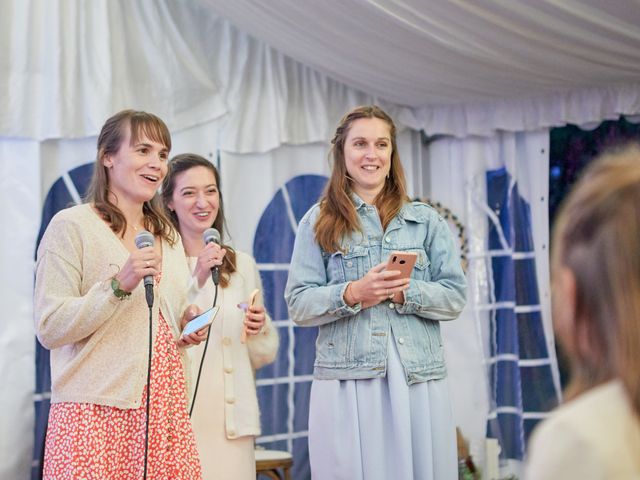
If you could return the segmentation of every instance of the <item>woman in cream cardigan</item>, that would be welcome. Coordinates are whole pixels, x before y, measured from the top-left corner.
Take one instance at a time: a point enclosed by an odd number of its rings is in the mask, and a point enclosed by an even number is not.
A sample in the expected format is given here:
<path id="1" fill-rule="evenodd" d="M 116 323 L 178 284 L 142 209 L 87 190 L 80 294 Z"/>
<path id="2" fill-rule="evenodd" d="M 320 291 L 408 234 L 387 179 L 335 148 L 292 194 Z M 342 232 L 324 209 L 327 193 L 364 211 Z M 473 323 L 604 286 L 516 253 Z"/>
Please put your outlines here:
<path id="1" fill-rule="evenodd" d="M 207 479 L 254 480 L 256 476 L 254 450 L 254 438 L 260 434 L 260 423 L 254 376 L 255 370 L 275 359 L 279 341 L 278 334 L 260 301 L 245 312 L 238 306 L 247 302 L 254 289 L 261 289 L 260 277 L 254 260 L 247 254 L 212 242 L 205 246 L 203 239 L 203 232 L 213 226 L 223 236 L 225 219 L 218 172 L 212 164 L 202 157 L 192 154 L 182 154 L 172 159 L 162 189 L 164 202 L 169 216 L 180 233 L 193 274 L 193 280 L 201 287 L 195 302 L 202 309 L 210 308 L 214 302 L 215 290 L 210 268 L 219 264 L 220 284 L 216 304 L 221 307 L 210 329 L 208 345 L 192 414 L 192 421 L 202 461 L 203 477 Z M 204 348 L 204 344 L 192 349 L 194 378 L 199 368 Z"/>
<path id="2" fill-rule="evenodd" d="M 62 210 L 51 221 L 38 248 L 35 293 L 35 317 L 36 333 L 42 345 L 51 350 L 52 403 L 45 447 L 44 478 L 66 479 L 85 478 L 156 478 L 189 479 L 200 478 L 201 471 L 193 433 L 187 413 L 188 374 L 184 349 L 187 344 L 197 344 L 205 338 L 206 330 L 182 338 L 180 332 L 196 309 L 187 309 L 187 290 L 184 278 L 188 271 L 179 237 L 164 214 L 157 190 L 166 174 L 171 141 L 167 127 L 157 116 L 143 112 L 125 110 L 108 119 L 100 133 L 94 173 L 87 203 Z M 152 319 L 152 359 L 149 367 L 149 315 L 142 279 L 149 276 L 155 279 Z M 155 238 L 154 245 L 138 249 L 134 240 L 141 230 L 148 230 Z M 150 398 L 147 389 L 148 367 L 150 371 Z"/>

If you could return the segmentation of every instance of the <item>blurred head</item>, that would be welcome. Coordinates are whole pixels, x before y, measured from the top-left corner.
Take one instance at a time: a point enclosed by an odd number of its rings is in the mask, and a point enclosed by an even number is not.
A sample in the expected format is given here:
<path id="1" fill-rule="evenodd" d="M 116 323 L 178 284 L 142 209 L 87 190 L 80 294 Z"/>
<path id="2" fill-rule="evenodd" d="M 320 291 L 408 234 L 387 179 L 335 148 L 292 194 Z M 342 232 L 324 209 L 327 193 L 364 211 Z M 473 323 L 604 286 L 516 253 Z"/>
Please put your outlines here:
<path id="1" fill-rule="evenodd" d="M 554 230 L 552 263 L 554 324 L 558 337 L 572 362 L 572 393 L 578 393 L 615 377 L 621 378 L 637 410 L 640 414 L 640 305 L 640 166 L 640 147 L 636 145 L 620 151 L 605 154 L 590 165 L 563 205 Z"/>
<path id="2" fill-rule="evenodd" d="M 383 191 L 404 192 L 404 173 L 399 158 L 396 139 L 396 128 L 392 119 L 379 107 L 372 105 L 357 107 L 345 115 L 341 120 L 332 139 L 331 155 L 333 160 L 333 167 L 329 182 L 344 191 L 360 193 L 364 191 L 374 192 L 374 196 Z"/>
<path id="3" fill-rule="evenodd" d="M 162 198 L 168 214 L 174 225 L 180 232 L 182 236 L 201 236 L 204 231 L 212 226 L 218 230 L 223 238 L 224 214 L 222 196 L 219 189 L 220 181 L 218 172 L 214 165 L 205 158 L 195 154 L 188 153 L 175 156 L 169 163 L 169 169 L 162 186 Z"/>

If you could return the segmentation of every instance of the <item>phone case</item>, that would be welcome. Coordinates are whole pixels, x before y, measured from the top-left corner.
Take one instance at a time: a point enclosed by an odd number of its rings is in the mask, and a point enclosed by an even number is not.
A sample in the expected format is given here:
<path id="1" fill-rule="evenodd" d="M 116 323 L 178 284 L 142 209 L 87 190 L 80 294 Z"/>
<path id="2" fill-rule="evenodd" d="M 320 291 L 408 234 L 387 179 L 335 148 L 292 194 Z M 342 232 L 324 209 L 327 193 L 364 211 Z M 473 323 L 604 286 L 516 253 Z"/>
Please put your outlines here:
<path id="1" fill-rule="evenodd" d="M 417 260 L 417 253 L 413 252 L 393 251 L 390 255 L 387 263 L 386 270 L 395 270 L 400 271 L 400 275 L 392 278 L 410 278 L 414 266 Z M 394 302 L 402 302 L 402 293 L 396 292 L 391 299 Z"/>
<path id="2" fill-rule="evenodd" d="M 417 259 L 417 253 L 415 252 L 394 251 L 390 255 L 387 263 L 386 270 L 395 270 L 400 271 L 400 276 L 395 278 L 409 278 Z"/>
<path id="3" fill-rule="evenodd" d="M 212 323 L 219 310 L 219 306 L 215 306 L 207 310 L 187 323 L 181 335 L 187 335 L 191 333 L 195 333 L 206 326 Z"/>
<path id="4" fill-rule="evenodd" d="M 251 307 L 255 305 L 257 297 L 259 293 L 259 289 L 254 289 L 250 296 L 248 303 L 244 303 L 239 305 L 245 312 Z M 241 336 L 240 340 L 242 344 L 246 343 L 247 334 L 244 324 L 241 332 Z"/>

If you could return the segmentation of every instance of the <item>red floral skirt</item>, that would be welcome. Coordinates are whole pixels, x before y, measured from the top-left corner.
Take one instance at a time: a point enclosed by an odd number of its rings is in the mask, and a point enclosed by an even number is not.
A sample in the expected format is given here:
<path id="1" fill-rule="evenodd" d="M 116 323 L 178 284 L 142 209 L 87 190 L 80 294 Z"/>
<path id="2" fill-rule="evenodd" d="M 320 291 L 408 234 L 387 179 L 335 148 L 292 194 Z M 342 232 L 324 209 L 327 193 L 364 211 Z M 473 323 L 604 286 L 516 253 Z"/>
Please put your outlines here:
<path id="1" fill-rule="evenodd" d="M 60 480 L 91 479 L 142 479 L 144 467 L 146 408 L 146 384 L 142 394 L 142 406 L 137 409 L 122 409 L 94 404 L 66 403 L 51 404 L 44 459 L 44 478 Z M 147 479 L 201 479 L 201 469 L 194 435 L 188 415 L 184 373 L 178 348 L 166 322 L 160 313 L 159 326 L 153 348 L 151 374 L 151 392 L 147 470 Z"/>

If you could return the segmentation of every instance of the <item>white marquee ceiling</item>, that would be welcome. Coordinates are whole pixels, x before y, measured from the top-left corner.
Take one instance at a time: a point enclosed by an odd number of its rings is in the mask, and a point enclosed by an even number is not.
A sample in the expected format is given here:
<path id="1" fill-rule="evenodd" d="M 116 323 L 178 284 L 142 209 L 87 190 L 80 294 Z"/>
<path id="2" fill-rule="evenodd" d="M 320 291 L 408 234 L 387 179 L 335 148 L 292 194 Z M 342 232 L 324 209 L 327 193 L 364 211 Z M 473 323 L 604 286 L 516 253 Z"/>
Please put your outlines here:
<path id="1" fill-rule="evenodd" d="M 159 114 L 175 132 L 212 121 L 220 122 L 218 147 L 236 153 L 268 151 L 281 145 L 326 141 L 340 115 L 357 104 L 377 102 L 389 111 L 400 126 L 423 130 L 430 135 L 492 135 L 497 131 L 527 131 L 569 123 L 582 124 L 640 113 L 640 0 L 493 0 L 83 0 L 0 0 L 0 137 L 47 139 L 94 136 L 106 118 L 122 108 L 138 108 Z"/>
<path id="2" fill-rule="evenodd" d="M 416 107 L 469 104 L 564 93 L 581 89 L 633 84 L 640 82 L 640 2 L 632 0 L 558 0 L 554 1 L 480 0 L 439 1 L 435 0 L 200 0 L 240 29 L 298 61 L 351 86 L 401 105 Z"/>

